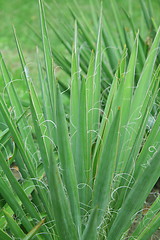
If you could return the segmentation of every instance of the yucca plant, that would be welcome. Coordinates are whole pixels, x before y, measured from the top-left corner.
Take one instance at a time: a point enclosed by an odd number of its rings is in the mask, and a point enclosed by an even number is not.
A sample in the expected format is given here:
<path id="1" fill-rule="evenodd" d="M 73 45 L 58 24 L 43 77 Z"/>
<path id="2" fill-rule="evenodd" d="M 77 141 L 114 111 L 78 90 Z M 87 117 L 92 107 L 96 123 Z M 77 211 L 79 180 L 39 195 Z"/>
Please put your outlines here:
<path id="1" fill-rule="evenodd" d="M 132 15 L 130 16 L 124 8 L 123 5 L 117 4 L 115 0 L 109 0 L 103 2 L 103 15 L 102 38 L 103 53 L 102 66 L 102 85 L 104 89 L 108 87 L 112 81 L 113 77 L 115 73 L 120 59 L 123 52 L 124 45 L 126 45 L 128 52 L 126 60 L 128 63 L 136 34 L 139 28 L 142 28 L 139 34 L 138 57 L 137 55 L 136 75 L 138 79 L 143 68 L 145 61 L 154 38 L 155 34 L 158 29 L 155 16 L 153 12 L 153 3 L 149 0 L 145 1 L 141 0 L 139 3 L 141 8 L 140 13 L 144 16 L 144 20 L 142 22 L 142 26 L 136 24 Z M 60 21 L 57 22 L 52 16 L 52 10 L 48 5 L 47 8 L 51 16 L 48 23 L 49 29 L 53 31 L 58 40 L 61 42 L 65 52 L 65 55 L 56 49 L 55 45 L 51 44 L 53 51 L 53 55 L 56 63 L 61 66 L 66 73 L 70 75 L 71 73 L 71 63 L 70 59 L 72 54 L 72 47 L 71 47 L 73 32 L 74 30 L 70 26 L 72 22 L 76 19 L 79 31 L 79 40 L 81 61 L 80 62 L 81 70 L 85 73 L 87 73 L 89 59 L 90 57 L 90 53 L 89 49 L 96 49 L 96 36 L 95 32 L 98 28 L 98 24 L 99 6 L 100 8 L 99 0 L 95 0 L 93 5 L 92 1 L 88 1 L 87 5 L 87 9 L 82 10 L 76 0 L 71 1 L 67 1 L 68 11 L 69 12 L 65 18 L 60 17 Z M 60 12 L 60 16 L 65 14 L 63 8 Z M 60 7 L 59 3 L 55 3 L 60 10 Z M 140 34 L 144 28 L 145 34 Z M 66 84 L 61 80 L 60 83 L 63 82 L 63 88 Z M 131 0 L 128 4 L 132 5 Z M 158 58 L 160 60 L 159 55 Z"/>
<path id="2" fill-rule="evenodd" d="M 86 74 L 81 71 L 78 38 L 77 22 L 75 20 L 74 35 L 74 44 L 72 50 L 71 75 L 68 97 L 62 92 L 54 70 L 52 50 L 48 36 L 45 15 L 42 1 L 39 0 L 42 45 L 44 58 L 43 62 L 37 48 L 37 59 L 38 77 L 41 94 L 37 93 L 14 29 L 15 39 L 23 73 L 23 81 L 25 81 L 29 100 L 29 106 L 24 108 L 14 86 L 14 82 L 10 75 L 4 60 L 1 54 L 1 68 L 9 104 L 5 104 L 5 99 L 2 94 L 0 98 L 1 127 L 0 138 L 0 164 L 1 168 L 0 187 L 1 208 L 0 215 L 0 239 L 42 239 L 81 240 L 106 239 L 110 240 L 129 239 L 148 240 L 160 226 L 160 200 L 159 195 L 143 217 L 144 203 L 159 177 L 160 161 L 160 120 L 158 96 L 160 67 L 155 64 L 157 57 L 160 40 L 160 28 L 157 32 L 138 79 L 135 73 L 137 65 L 137 57 L 140 44 L 139 33 L 137 34 L 129 56 L 125 46 L 109 90 L 104 95 L 104 88 L 102 84 L 103 75 L 102 14 L 101 10 L 98 27 L 97 42 L 95 51 L 90 50 L 90 60 L 87 65 Z M 140 223 L 134 230 L 131 225 L 136 222 Z M 18 166 L 18 170 L 13 169 L 13 162 Z M 66 98 L 69 99 L 69 109 L 66 105 Z M 18 176 L 14 175 L 17 170 Z"/>

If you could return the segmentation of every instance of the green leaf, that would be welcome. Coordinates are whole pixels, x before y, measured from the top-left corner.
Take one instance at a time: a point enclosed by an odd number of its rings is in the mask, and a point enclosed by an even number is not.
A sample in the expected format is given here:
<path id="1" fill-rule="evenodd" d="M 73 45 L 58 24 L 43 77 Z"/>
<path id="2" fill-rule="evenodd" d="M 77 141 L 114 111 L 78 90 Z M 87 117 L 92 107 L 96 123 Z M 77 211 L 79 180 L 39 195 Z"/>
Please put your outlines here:
<path id="1" fill-rule="evenodd" d="M 118 32 L 118 33 L 120 37 L 121 46 L 123 47 L 125 43 L 125 40 L 123 30 L 120 19 L 121 19 L 119 9 L 117 7 L 115 0 L 111 0 L 110 2 L 111 2 L 112 9 L 114 16 Z"/>
<path id="2" fill-rule="evenodd" d="M 89 199 L 87 194 L 88 186 L 86 186 L 86 184 L 88 185 L 89 184 L 90 176 L 90 170 L 91 164 L 89 159 L 88 158 L 88 150 L 87 131 L 87 123 L 86 104 L 86 90 L 85 79 L 82 79 L 81 86 L 79 103 L 78 110 L 78 117 L 77 136 L 76 149 L 75 166 L 76 170 L 77 180 L 79 187 L 79 199 L 82 204 L 88 204 Z"/>
<path id="3" fill-rule="evenodd" d="M 134 214 L 138 211 L 139 211 L 148 195 L 159 177 L 159 170 L 160 164 L 159 160 L 160 156 L 160 148 L 153 156 L 150 160 L 150 164 L 148 165 L 143 173 L 136 181 L 124 202 L 121 208 L 118 213 L 117 217 L 113 223 L 108 235 L 108 240 L 114 239 L 116 237 L 118 240 L 131 224 L 131 220 Z M 151 178 L 150 182 L 147 180 Z"/>
<path id="4" fill-rule="evenodd" d="M 114 175 L 114 173 L 116 165 L 116 160 L 119 141 L 119 136 L 120 116 L 120 109 L 118 109 L 116 114 L 112 122 L 108 135 L 106 139 L 103 139 L 104 143 L 104 145 L 101 157 L 98 163 L 97 164 L 97 169 L 95 177 L 95 183 L 93 191 L 93 207 L 98 207 L 98 219 L 97 224 L 99 225 L 102 220 L 102 218 L 104 215 L 110 200 L 111 194 L 111 188 Z"/>
<path id="5" fill-rule="evenodd" d="M 49 179 L 49 184 L 50 192 L 52 203 L 52 207 L 53 207 L 56 225 L 56 229 L 61 239 L 65 239 L 68 240 L 73 239 L 78 240 L 78 234 L 82 234 L 80 232 L 79 226 L 77 227 L 74 222 L 75 220 L 75 216 L 74 219 L 72 215 L 73 209 L 74 206 L 70 206 L 70 205 L 68 197 L 65 192 L 65 187 L 63 184 L 57 164 L 54 157 L 53 153 L 51 153 L 50 158 Z M 71 211 L 71 207 L 72 207 L 72 212 Z"/>
<path id="6" fill-rule="evenodd" d="M 43 224 L 45 221 L 45 219 L 43 219 L 28 233 L 24 238 L 23 236 L 23 240 L 27 240 L 32 239 L 32 238 Z"/>
<path id="7" fill-rule="evenodd" d="M 80 80 L 80 70 L 78 60 L 78 51 L 77 40 L 78 42 L 77 35 L 77 24 L 75 21 L 75 29 L 74 40 L 74 44 L 72 56 L 72 65 L 71 82 L 71 86 L 70 105 L 70 128 L 71 140 L 72 150 L 75 161 L 76 163 L 76 145 L 77 137 L 78 119 L 78 114 L 79 98 Z"/>
<path id="8" fill-rule="evenodd" d="M 0 229 L 0 232 L 1 240 L 12 240 L 12 238 L 10 236 Z"/>
<path id="9" fill-rule="evenodd" d="M 25 235 L 23 231 L 21 229 L 17 223 L 10 215 L 11 214 L 9 214 L 5 211 L 3 211 L 6 219 L 8 223 L 9 227 L 11 231 L 14 235 L 16 238 L 23 238 Z"/>
<path id="10" fill-rule="evenodd" d="M 21 221 L 26 230 L 29 231 L 31 230 L 33 226 L 32 225 L 29 221 L 28 218 L 27 218 L 25 213 L 19 204 L 15 196 L 11 190 L 10 186 L 9 186 L 8 182 L 4 181 L 1 177 L 0 180 L 0 192 L 3 197 L 8 204 L 16 214 Z M 7 192 L 6 190 L 7 188 Z"/>
<path id="11" fill-rule="evenodd" d="M 95 57 L 94 78 L 93 76 L 93 101 L 92 105 L 93 111 L 93 129 L 92 129 L 96 134 L 95 134 L 92 136 L 97 135 L 98 124 L 99 124 L 100 113 L 100 109 L 101 91 L 101 73 L 102 55 L 101 49 L 102 47 L 102 26 L 102 4 L 101 7 L 99 23 L 99 26 L 97 39 L 97 43 Z"/>
<path id="12" fill-rule="evenodd" d="M 151 82 L 153 72 L 154 68 L 154 65 L 157 57 L 159 42 L 160 44 L 160 27 L 159 30 L 158 30 L 151 48 L 149 52 L 149 54 L 147 58 L 142 72 L 137 86 L 135 91 L 133 100 L 132 107 L 131 111 L 133 112 L 137 107 L 138 105 L 139 107 L 146 94 L 146 92 Z"/>
<path id="13" fill-rule="evenodd" d="M 67 125 L 66 121 L 65 114 L 62 102 L 62 97 L 59 91 L 58 86 L 57 89 L 57 94 L 56 101 L 57 105 L 56 110 L 56 122 L 57 130 L 58 150 L 59 158 L 61 166 L 63 170 L 63 174 L 65 186 L 66 187 L 69 198 L 71 210 L 75 224 L 80 230 L 80 219 L 79 200 L 77 186 L 77 182 L 75 169 L 73 155 L 71 149 L 71 144 L 70 139 L 68 133 Z"/>
<path id="14" fill-rule="evenodd" d="M 136 228 L 132 235 L 129 239 L 134 239 L 136 238 L 140 240 L 141 239 L 149 239 L 153 233 L 157 230 L 160 225 L 160 215 L 159 211 L 160 207 L 160 196 L 158 196 L 154 202 L 149 208 L 147 212 Z"/>
<path id="15" fill-rule="evenodd" d="M 94 211 L 93 209 L 89 218 L 89 221 L 88 221 L 84 231 L 83 233 L 82 240 L 96 240 L 97 238 L 97 208 L 94 209 Z"/>
<path id="16" fill-rule="evenodd" d="M 94 65 L 95 55 L 93 50 L 90 57 L 90 60 L 87 74 L 86 81 L 86 95 L 87 115 L 88 127 L 87 125 L 88 133 L 88 151 L 89 157 L 87 158 L 91 158 L 92 143 L 93 136 L 92 138 L 93 132 L 93 109 L 92 111 L 93 105 L 93 94 L 94 80 L 93 82 L 94 74 Z"/>
<path id="17" fill-rule="evenodd" d="M 4 157 L 0 151 L 0 156 L 1 160 L 0 164 L 10 183 L 12 187 L 21 201 L 25 207 L 25 208 L 30 215 L 34 218 L 35 218 L 39 219 L 39 215 L 38 213 L 27 196 L 18 182 L 11 171 L 11 170 L 8 166 L 4 158 Z"/>

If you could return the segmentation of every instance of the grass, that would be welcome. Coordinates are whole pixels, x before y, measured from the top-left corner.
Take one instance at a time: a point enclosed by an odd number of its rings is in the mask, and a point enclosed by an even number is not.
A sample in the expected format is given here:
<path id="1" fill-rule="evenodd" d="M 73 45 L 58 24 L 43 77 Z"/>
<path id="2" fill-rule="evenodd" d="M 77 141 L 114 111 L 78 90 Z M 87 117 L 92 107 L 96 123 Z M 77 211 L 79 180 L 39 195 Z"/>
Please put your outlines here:
<path id="1" fill-rule="evenodd" d="M 150 47 L 146 44 L 140 32 L 134 31 L 135 26 L 130 28 L 131 35 L 124 31 L 117 9 L 117 5 L 112 0 L 112 9 L 115 13 L 115 28 L 108 28 L 106 19 L 101 6 L 99 12 L 93 7 L 92 20 L 95 24 L 92 32 L 86 31 L 91 21 L 72 3 L 70 7 L 74 20 L 73 32 L 71 27 L 66 35 L 63 28 L 56 29 L 56 25 L 47 25 L 46 18 L 50 19 L 50 12 L 45 16 L 43 1 L 39 0 L 40 28 L 37 42 L 39 46 L 36 53 L 37 66 L 32 69 L 27 63 L 15 29 L 14 36 L 21 69 L 21 78 L 26 90 L 27 106 L 23 103 L 16 84 L 11 75 L 3 56 L 5 52 L 0 56 L 2 77 L 5 87 L 5 95 L 1 94 L 0 99 L 1 128 L 0 137 L 0 167 L 0 201 L 1 206 L 0 215 L 0 233 L 3 239 L 61 239 L 71 240 L 106 239 L 110 240 L 129 239 L 149 239 L 160 226 L 159 215 L 159 195 L 150 208 L 147 213 L 143 216 L 144 203 L 159 177 L 160 137 L 159 125 L 160 121 L 159 108 L 159 58 L 160 30 L 150 22 L 150 16 L 144 20 L 150 24 L 145 28 L 151 39 Z M 114 46 L 114 33 L 116 27 L 119 36 L 116 40 L 118 51 L 113 49 L 106 51 L 106 46 Z M 62 44 L 55 47 L 50 38 L 52 31 L 56 32 L 57 38 Z M 54 69 L 53 56 L 57 64 L 63 67 L 67 74 L 63 75 Z M 19 177 L 18 182 L 12 167 L 13 163 L 18 166 Z M 132 229 L 135 219 L 139 222 L 138 228 Z M 66 53 L 66 59 L 59 54 L 59 46 L 61 51 Z M 81 52 L 81 45 L 85 41 L 87 45 Z M 131 25 L 131 19 L 126 23 Z M 74 42 L 71 48 L 70 41 Z M 141 11 L 145 13 L 143 6 Z M 72 19 L 68 13 L 68 19 Z"/>

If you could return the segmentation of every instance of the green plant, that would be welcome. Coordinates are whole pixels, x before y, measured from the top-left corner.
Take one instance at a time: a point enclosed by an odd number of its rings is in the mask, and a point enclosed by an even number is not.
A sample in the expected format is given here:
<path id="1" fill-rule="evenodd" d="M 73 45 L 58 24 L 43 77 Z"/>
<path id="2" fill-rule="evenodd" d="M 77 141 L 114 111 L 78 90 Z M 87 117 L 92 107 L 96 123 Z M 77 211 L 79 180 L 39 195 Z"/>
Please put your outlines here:
<path id="1" fill-rule="evenodd" d="M 115 73 L 125 45 L 127 46 L 128 52 L 128 56 L 125 60 L 128 62 L 137 32 L 140 27 L 142 28 L 139 34 L 139 43 L 138 47 L 139 49 L 137 59 L 136 72 L 137 80 L 143 68 L 143 66 L 158 27 L 156 21 L 155 15 L 153 12 L 153 3 L 149 0 L 145 1 L 141 0 L 140 3 L 141 9 L 141 13 L 144 17 L 144 19 L 141 26 L 135 22 L 136 19 L 129 15 L 124 9 L 123 5 L 117 4 L 115 0 L 108 0 L 103 3 L 104 7 L 103 16 L 102 37 L 103 55 L 102 64 L 103 68 L 102 75 L 102 85 L 104 89 L 108 87 L 112 80 Z M 95 32 L 98 28 L 98 24 L 99 6 L 99 1 L 95 0 L 95 5 L 90 0 L 86 11 L 81 10 L 77 2 L 74 0 L 72 2 L 68 1 L 68 7 L 70 12 L 67 16 L 69 21 L 67 21 L 61 17 L 61 21 L 60 23 L 53 19 L 48 23 L 49 27 L 56 35 L 68 54 L 64 56 L 61 55 L 61 52 L 57 51 L 56 47 L 52 43 L 53 54 L 56 63 L 61 66 L 66 73 L 70 75 L 71 71 L 70 62 L 70 57 L 72 53 L 71 43 L 72 44 L 73 29 L 69 25 L 76 18 L 79 30 L 79 44 L 81 47 L 79 50 L 81 59 L 80 63 L 81 69 L 84 73 L 87 73 L 87 69 L 90 56 L 90 52 L 88 49 L 96 49 L 96 37 Z M 140 34 L 144 28 L 145 34 Z M 48 8 L 51 15 L 52 11 Z M 157 59 L 160 60 L 160 54 Z M 60 16 L 64 14 L 63 11 Z M 111 12 L 112 16 L 108 14 Z"/>
<path id="2" fill-rule="evenodd" d="M 102 60 L 102 9 L 99 20 L 96 50 L 90 53 L 90 59 L 86 73 L 81 73 L 78 46 L 77 25 L 75 21 L 74 44 L 72 53 L 70 91 L 67 96 L 60 89 L 59 83 L 53 70 L 54 65 L 42 1 L 39 0 L 39 3 L 44 61 L 40 61 L 39 51 L 37 49 L 37 62 L 41 95 L 37 94 L 27 65 L 24 58 L 20 44 L 14 31 L 15 40 L 23 72 L 23 77 L 28 91 L 29 107 L 23 108 L 3 58 L 1 55 L 1 69 L 10 105 L 6 105 L 4 97 L 0 96 L 1 129 L 0 136 L 0 164 L 1 168 L 0 189 L 1 198 L 0 225 L 1 239 L 61 239 L 72 240 L 106 239 L 111 240 L 128 239 L 149 239 L 160 225 L 159 214 L 160 202 L 158 197 L 142 220 L 141 210 L 146 199 L 159 177 L 160 139 L 160 131 L 159 127 L 160 119 L 159 108 L 157 100 L 159 83 L 159 73 L 160 69 L 156 62 L 160 40 L 160 28 L 157 32 L 152 45 L 137 79 L 135 74 L 139 44 L 139 36 L 137 32 L 135 41 L 129 57 L 125 46 L 109 90 L 105 94 L 102 85 L 103 69 Z M 10 166 L 15 161 L 19 168 L 20 176 L 17 181 Z M 129 233 L 128 231 L 137 216 L 141 224 L 133 231 Z M 69 110 L 65 103 L 69 98 Z"/>

